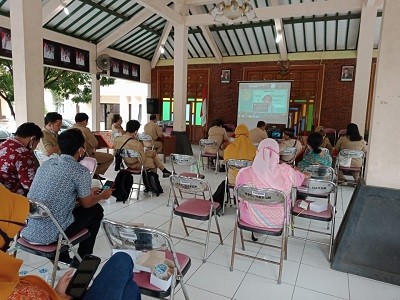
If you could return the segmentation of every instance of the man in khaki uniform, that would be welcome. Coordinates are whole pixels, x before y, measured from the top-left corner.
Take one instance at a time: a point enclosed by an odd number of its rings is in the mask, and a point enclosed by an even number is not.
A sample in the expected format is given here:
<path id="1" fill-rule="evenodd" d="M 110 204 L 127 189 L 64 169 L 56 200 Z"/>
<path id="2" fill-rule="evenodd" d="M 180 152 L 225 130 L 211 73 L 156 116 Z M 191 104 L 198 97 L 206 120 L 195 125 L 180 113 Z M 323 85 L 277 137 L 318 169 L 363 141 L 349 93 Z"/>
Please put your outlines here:
<path id="1" fill-rule="evenodd" d="M 126 125 L 126 133 L 123 135 L 115 138 L 114 149 L 120 149 L 123 145 L 123 149 L 127 149 L 134 150 L 140 153 L 142 158 L 144 167 L 146 170 L 150 170 L 156 172 L 157 168 L 161 170 L 164 178 L 169 177 L 172 173 L 167 170 L 158 156 L 155 150 L 146 150 L 145 152 L 142 143 L 137 140 L 137 134 L 140 127 L 140 123 L 135 120 L 129 120 Z M 137 158 L 133 158 L 123 157 L 125 164 L 130 168 L 140 168 L 141 165 Z M 129 139 L 130 139 L 127 143 L 126 141 Z"/>
<path id="2" fill-rule="evenodd" d="M 89 118 L 86 113 L 77 113 L 75 117 L 75 123 L 72 128 L 77 128 L 81 130 L 85 139 L 85 148 L 87 152 L 90 157 L 94 157 L 97 161 L 98 165 L 96 169 L 94 179 L 105 179 L 98 174 L 104 174 L 112 163 L 114 158 L 111 154 L 108 153 L 96 152 L 96 148 L 98 147 L 98 142 L 95 136 L 87 126 Z"/>
<path id="3" fill-rule="evenodd" d="M 302 144 L 299 140 L 295 139 L 294 130 L 290 128 L 285 128 L 283 132 L 283 140 L 279 145 L 279 150 L 281 154 L 286 148 L 296 148 L 296 153 L 294 158 L 293 155 L 281 155 L 280 160 L 281 158 L 281 162 L 290 162 L 294 159 L 302 152 L 303 148 Z"/>
<path id="4" fill-rule="evenodd" d="M 61 154 L 58 144 L 57 138 L 58 136 L 58 132 L 60 131 L 62 123 L 62 116 L 56 112 L 50 112 L 46 114 L 44 121 L 45 124 L 42 130 L 43 136 L 41 140 L 39 145 L 39 149 L 43 152 L 44 155 L 49 156 L 55 153 L 57 154 Z"/>
<path id="5" fill-rule="evenodd" d="M 266 128 L 266 123 L 263 121 L 258 121 L 257 126 L 257 127 L 251 130 L 250 129 L 249 136 L 250 140 L 254 143 L 260 143 L 260 142 L 268 137 L 267 135 Z"/>
<path id="6" fill-rule="evenodd" d="M 161 127 L 156 124 L 156 115 L 152 114 L 150 117 L 150 121 L 144 126 L 144 133 L 152 137 L 154 145 L 154 149 L 158 152 L 156 153 L 162 153 L 163 143 L 156 139 L 163 137 L 163 133 Z"/>

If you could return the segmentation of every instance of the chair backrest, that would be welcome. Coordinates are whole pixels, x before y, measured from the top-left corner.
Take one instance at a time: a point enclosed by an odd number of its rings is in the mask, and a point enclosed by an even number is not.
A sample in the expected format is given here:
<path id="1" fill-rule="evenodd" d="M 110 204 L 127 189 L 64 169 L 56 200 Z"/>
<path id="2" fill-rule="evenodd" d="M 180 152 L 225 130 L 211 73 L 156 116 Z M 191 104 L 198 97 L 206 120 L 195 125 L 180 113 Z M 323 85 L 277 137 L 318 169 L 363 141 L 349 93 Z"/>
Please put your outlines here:
<path id="1" fill-rule="evenodd" d="M 93 175 L 97 167 L 97 160 L 94 158 L 90 157 L 86 157 L 79 162 L 79 163 L 88 169 L 90 173 L 91 174 Z"/>
<path id="2" fill-rule="evenodd" d="M 346 149 L 342 149 L 339 153 L 339 157 L 340 156 L 348 158 L 360 158 L 360 159 L 364 158 L 365 154 L 363 151 L 359 150 Z"/>
<path id="3" fill-rule="evenodd" d="M 318 179 L 323 180 L 334 181 L 335 176 L 335 172 L 333 168 L 331 167 L 319 165 L 310 165 L 303 170 L 303 172 L 308 173 L 309 173 L 312 179 Z"/>
<path id="4" fill-rule="evenodd" d="M 180 193 L 180 198 L 183 198 L 182 194 L 191 194 L 191 197 L 193 197 L 193 194 L 198 195 L 203 195 L 203 198 L 209 200 L 210 198 L 213 203 L 211 188 L 207 181 L 199 178 L 192 178 L 183 176 L 175 175 L 171 175 L 170 177 L 171 187 L 176 201 L 177 198 L 177 191 L 181 192 Z"/>
<path id="5" fill-rule="evenodd" d="M 218 145 L 217 141 L 216 141 L 212 139 L 200 139 L 199 142 L 200 150 L 200 154 L 201 156 L 204 152 L 204 149 L 206 146 L 214 148 L 217 150 L 218 149 Z"/>
<path id="6" fill-rule="evenodd" d="M 46 156 L 41 150 L 37 149 L 35 149 L 34 152 L 35 157 L 36 157 L 40 164 L 49 159 L 51 157 Z"/>
<path id="7" fill-rule="evenodd" d="M 286 198 L 285 194 L 281 191 L 273 189 L 266 189 L 268 188 L 259 189 L 253 186 L 247 185 L 240 185 L 235 188 L 236 199 L 239 199 L 239 201 L 247 201 L 250 205 L 253 204 L 267 206 L 282 206 L 284 215 L 280 217 L 284 223 L 286 223 L 287 217 L 287 209 L 288 205 L 286 205 Z M 238 208 L 238 215 L 240 219 L 240 211 Z M 284 224 L 278 224 L 283 227 Z"/>
<path id="8" fill-rule="evenodd" d="M 142 158 L 139 152 L 135 150 L 129 149 L 121 149 L 121 151 L 120 153 L 122 157 L 131 158 L 138 158 L 141 162 Z"/>
<path id="9" fill-rule="evenodd" d="M 297 148 L 295 147 L 286 147 L 285 149 L 280 152 L 281 161 L 285 163 L 295 165 L 295 161 L 297 154 Z M 282 156 L 289 156 L 289 158 L 282 159 Z"/>
<path id="10" fill-rule="evenodd" d="M 139 133 L 138 136 L 138 140 L 142 142 L 145 147 L 153 149 L 154 145 L 154 142 L 151 136 L 147 134 L 143 133 Z"/>
<path id="11" fill-rule="evenodd" d="M 300 187 L 297 187 L 297 191 L 298 191 L 303 194 L 311 195 L 319 197 L 328 197 L 330 193 L 331 194 L 335 193 L 336 191 L 336 185 L 334 182 L 326 180 L 315 179 L 309 178 L 304 181 Z"/>
<path id="12" fill-rule="evenodd" d="M 247 160 L 229 159 L 226 162 L 226 170 L 228 173 L 228 169 L 239 170 L 245 167 L 251 166 L 253 162 L 254 161 Z"/>
<path id="13" fill-rule="evenodd" d="M 172 153 L 174 154 L 171 154 L 171 160 L 173 173 L 176 174 L 175 165 L 191 167 L 192 166 L 196 167 L 195 168 L 195 172 L 197 175 L 197 177 L 200 177 L 199 167 L 197 161 L 194 157 L 189 155 L 176 154 Z"/>

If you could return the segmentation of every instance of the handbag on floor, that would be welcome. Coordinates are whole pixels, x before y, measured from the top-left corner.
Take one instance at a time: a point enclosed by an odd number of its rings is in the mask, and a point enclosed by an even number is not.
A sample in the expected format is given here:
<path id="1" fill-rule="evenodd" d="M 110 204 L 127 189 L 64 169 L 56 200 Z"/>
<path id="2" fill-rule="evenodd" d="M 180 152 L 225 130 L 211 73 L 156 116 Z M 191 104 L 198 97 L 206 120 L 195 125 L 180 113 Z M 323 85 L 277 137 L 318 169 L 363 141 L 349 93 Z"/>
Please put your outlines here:
<path id="1" fill-rule="evenodd" d="M 142 176 L 143 184 L 144 184 L 147 191 L 150 191 L 156 194 L 157 198 L 162 192 L 163 194 L 163 190 L 160 183 L 158 174 L 152 171 L 148 170 L 149 171 L 143 171 Z"/>

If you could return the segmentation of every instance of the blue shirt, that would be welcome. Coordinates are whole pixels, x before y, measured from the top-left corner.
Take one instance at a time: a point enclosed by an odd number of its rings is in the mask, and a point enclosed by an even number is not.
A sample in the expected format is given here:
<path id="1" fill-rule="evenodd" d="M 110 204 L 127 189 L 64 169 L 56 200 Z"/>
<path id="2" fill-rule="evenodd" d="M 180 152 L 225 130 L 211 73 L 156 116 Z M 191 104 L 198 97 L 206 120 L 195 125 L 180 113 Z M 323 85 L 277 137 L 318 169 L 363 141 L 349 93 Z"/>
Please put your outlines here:
<path id="1" fill-rule="evenodd" d="M 63 155 L 53 157 L 46 161 L 39 167 L 29 191 L 28 198 L 46 205 L 59 223 L 64 231 L 74 220 L 72 212 L 74 208 L 77 198 L 83 198 L 91 195 L 91 176 L 88 169 L 77 162 L 71 155 Z M 58 239 L 58 231 L 56 227 L 49 218 L 38 218 L 34 219 L 30 218 L 27 225 L 22 231 L 22 236 L 26 239 L 31 242 L 42 244 L 50 244 L 54 242 Z"/>

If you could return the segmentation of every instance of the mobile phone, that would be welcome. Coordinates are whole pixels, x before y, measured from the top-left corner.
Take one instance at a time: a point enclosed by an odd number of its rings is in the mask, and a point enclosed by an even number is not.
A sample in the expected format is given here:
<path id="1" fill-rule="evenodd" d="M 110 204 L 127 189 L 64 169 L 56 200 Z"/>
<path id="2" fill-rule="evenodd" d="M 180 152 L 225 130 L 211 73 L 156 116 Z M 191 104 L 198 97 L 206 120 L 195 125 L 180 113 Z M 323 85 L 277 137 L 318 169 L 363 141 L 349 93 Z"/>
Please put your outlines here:
<path id="1" fill-rule="evenodd" d="M 91 255 L 85 255 L 74 274 L 66 289 L 66 294 L 76 299 L 80 299 L 84 294 L 96 271 L 101 261 L 101 258 Z"/>
<path id="2" fill-rule="evenodd" d="M 103 191 L 110 188 L 113 188 L 114 184 L 114 182 L 109 180 L 107 180 L 104 184 L 101 189 Z"/>

